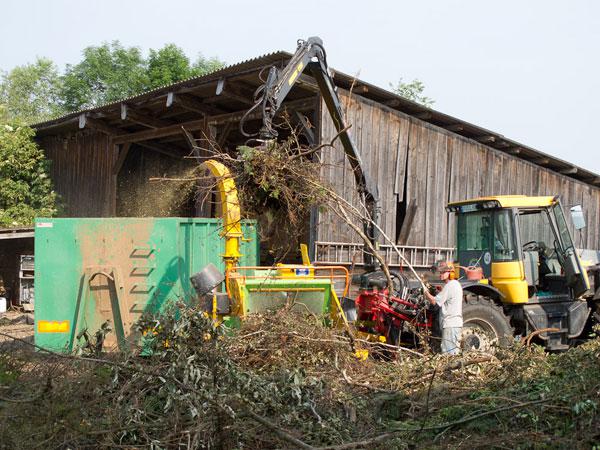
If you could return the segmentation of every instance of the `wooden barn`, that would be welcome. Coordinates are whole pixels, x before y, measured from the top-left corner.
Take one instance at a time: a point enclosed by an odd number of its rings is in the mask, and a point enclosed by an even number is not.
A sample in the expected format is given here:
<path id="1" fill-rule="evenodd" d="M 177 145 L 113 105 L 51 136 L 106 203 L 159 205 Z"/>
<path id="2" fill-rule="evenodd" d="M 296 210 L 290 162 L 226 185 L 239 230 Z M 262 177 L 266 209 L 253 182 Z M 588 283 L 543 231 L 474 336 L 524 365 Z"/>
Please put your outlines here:
<path id="1" fill-rule="evenodd" d="M 585 169 L 543 153 L 488 130 L 414 103 L 378 87 L 335 71 L 334 80 L 345 108 L 352 135 L 372 177 L 377 181 L 382 205 L 381 225 L 386 235 L 397 242 L 415 266 L 428 267 L 436 258 L 448 256 L 454 245 L 453 222 L 444 208 L 449 201 L 492 194 L 561 195 L 565 206 L 582 205 L 589 225 L 582 233 L 576 245 L 581 248 L 600 250 L 600 176 Z M 270 66 L 284 67 L 292 55 L 278 52 L 230 66 L 208 75 L 181 82 L 96 108 L 77 112 L 36 125 L 38 141 L 52 162 L 52 179 L 62 199 L 65 215 L 73 217 L 97 217 L 151 215 L 193 215 L 210 213 L 193 198 L 175 205 L 170 202 L 170 194 L 157 189 L 147 189 L 149 178 L 180 173 L 197 162 L 185 157 L 191 153 L 181 128 L 191 131 L 195 137 L 231 150 L 247 140 L 239 131 L 240 119 L 253 104 L 253 93 L 261 83 L 260 73 Z M 361 264 L 359 239 L 335 218 L 315 210 L 306 229 L 313 259 L 323 263 Z M 284 103 L 291 121 L 303 129 L 303 138 L 310 144 L 329 142 L 336 134 L 315 82 L 310 76 L 303 75 Z M 355 194 L 353 176 L 340 148 L 324 148 L 320 156 L 324 162 L 322 176 L 349 200 Z M 382 240 L 382 250 L 391 264 L 398 264 L 398 258 Z M 247 124 L 249 129 L 258 129 L 261 117 L 252 113 Z"/>

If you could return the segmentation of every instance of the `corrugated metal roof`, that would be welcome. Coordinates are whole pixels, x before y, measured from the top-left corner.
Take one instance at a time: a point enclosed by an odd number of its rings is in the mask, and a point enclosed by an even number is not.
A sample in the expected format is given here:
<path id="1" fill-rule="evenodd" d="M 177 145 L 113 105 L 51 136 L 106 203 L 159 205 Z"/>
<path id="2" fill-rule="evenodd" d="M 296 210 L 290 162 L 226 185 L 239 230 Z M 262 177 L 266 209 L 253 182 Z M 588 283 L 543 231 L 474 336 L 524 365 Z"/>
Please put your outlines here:
<path id="1" fill-rule="evenodd" d="M 348 90 L 352 85 L 354 94 L 370 99 L 434 125 L 444 128 L 449 131 L 477 141 L 492 148 L 499 150 L 570 177 L 574 178 L 596 187 L 600 186 L 600 175 L 508 138 L 502 135 L 411 101 L 385 89 L 376 86 L 341 72 L 333 70 L 335 84 Z M 222 68 L 206 75 L 195 77 L 155 89 L 133 96 L 92 108 L 76 111 L 51 120 L 31 125 L 36 129 L 43 130 L 59 124 L 75 120 L 81 113 L 102 112 L 125 102 L 137 102 L 167 94 L 168 92 L 209 83 L 221 78 L 260 68 L 289 60 L 292 55 L 284 51 L 277 51 Z"/>
<path id="2" fill-rule="evenodd" d="M 145 92 L 90 108 L 80 109 L 49 120 L 29 125 L 37 129 L 44 129 L 51 125 L 69 120 L 78 117 L 81 113 L 97 112 L 128 102 L 139 101 L 156 96 L 165 94 L 173 90 L 206 83 L 225 76 L 234 74 L 245 69 L 252 69 L 266 65 L 270 65 L 278 61 L 283 61 L 292 57 L 292 55 L 283 51 L 278 51 L 243 61 L 235 64 L 229 65 L 204 75 L 193 77 L 167 85 L 155 88 Z"/>
<path id="3" fill-rule="evenodd" d="M 33 238 L 34 236 L 34 227 L 14 227 L 12 228 L 0 228 L 0 240 L 14 239 Z"/>

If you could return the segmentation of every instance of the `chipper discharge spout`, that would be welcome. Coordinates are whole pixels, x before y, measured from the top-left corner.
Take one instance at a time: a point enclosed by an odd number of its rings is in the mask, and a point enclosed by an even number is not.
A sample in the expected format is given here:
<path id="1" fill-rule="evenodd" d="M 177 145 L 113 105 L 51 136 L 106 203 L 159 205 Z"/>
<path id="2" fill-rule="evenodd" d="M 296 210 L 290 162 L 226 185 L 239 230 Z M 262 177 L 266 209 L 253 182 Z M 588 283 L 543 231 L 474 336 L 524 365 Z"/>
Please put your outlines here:
<path id="1" fill-rule="evenodd" d="M 241 256 L 240 251 L 240 241 L 243 237 L 241 223 L 241 216 L 237 188 L 228 168 L 218 161 L 212 160 L 208 160 L 203 162 L 202 166 L 206 167 L 216 179 L 222 209 L 223 229 L 221 234 L 225 239 L 225 251 L 222 256 L 225 263 L 226 271 L 237 265 Z"/>

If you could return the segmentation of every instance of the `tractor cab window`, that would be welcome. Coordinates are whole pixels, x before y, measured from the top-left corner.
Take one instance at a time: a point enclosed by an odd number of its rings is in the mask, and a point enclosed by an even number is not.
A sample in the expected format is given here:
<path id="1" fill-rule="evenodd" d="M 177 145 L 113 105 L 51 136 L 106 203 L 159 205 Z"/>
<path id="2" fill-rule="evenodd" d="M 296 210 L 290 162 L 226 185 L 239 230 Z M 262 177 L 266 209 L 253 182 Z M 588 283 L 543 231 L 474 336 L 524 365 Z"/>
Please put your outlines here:
<path id="1" fill-rule="evenodd" d="M 499 210 L 493 211 L 490 210 L 458 215 L 458 247 L 459 251 L 473 252 L 473 256 L 477 255 L 476 259 L 490 251 L 493 261 L 513 261 L 518 259 L 519 254 L 516 244 L 512 215 L 512 211 L 508 210 Z M 482 261 L 468 261 L 472 264 L 479 263 Z"/>
<path id="2" fill-rule="evenodd" d="M 457 246 L 459 250 L 472 251 L 488 251 L 490 246 L 489 241 L 491 233 L 492 225 L 491 217 L 492 215 L 491 211 L 482 211 L 458 215 L 458 222 L 457 229 L 458 233 Z"/>
<path id="3" fill-rule="evenodd" d="M 484 276 L 489 277 L 491 274 L 491 243 L 493 227 L 491 210 L 478 211 L 462 214 L 458 214 L 457 229 L 457 254 L 459 265 L 464 267 L 471 266 L 480 266 L 483 270 Z"/>
<path id="4" fill-rule="evenodd" d="M 524 210 L 520 212 L 519 221 L 519 230 L 521 238 L 521 243 L 525 249 L 536 249 L 549 255 L 555 253 L 555 246 L 556 238 L 552 226 L 547 213 L 542 210 Z"/>
<path id="5" fill-rule="evenodd" d="M 503 210 L 494 212 L 494 231 L 493 254 L 493 261 L 513 261 L 518 259 L 519 253 L 516 247 L 512 215 L 512 211 L 508 210 Z"/>
<path id="6" fill-rule="evenodd" d="M 552 212 L 555 218 L 560 238 L 560 245 L 562 245 L 562 250 L 565 251 L 574 247 L 567 225 L 563 211 L 559 204 L 555 204 L 551 209 Z"/>
<path id="7" fill-rule="evenodd" d="M 547 209 L 524 209 L 519 212 L 519 229 L 523 253 L 525 274 L 529 286 L 541 292 L 549 291 L 554 292 L 558 291 L 552 279 L 560 276 L 562 268 L 558 258 L 557 238 Z"/>
<path id="8" fill-rule="evenodd" d="M 458 261 L 461 266 L 480 266 L 483 270 L 484 276 L 491 277 L 491 266 L 493 261 L 501 262 L 518 260 L 520 254 L 516 242 L 512 210 L 497 210 L 490 209 L 458 214 L 457 229 L 457 251 Z"/>

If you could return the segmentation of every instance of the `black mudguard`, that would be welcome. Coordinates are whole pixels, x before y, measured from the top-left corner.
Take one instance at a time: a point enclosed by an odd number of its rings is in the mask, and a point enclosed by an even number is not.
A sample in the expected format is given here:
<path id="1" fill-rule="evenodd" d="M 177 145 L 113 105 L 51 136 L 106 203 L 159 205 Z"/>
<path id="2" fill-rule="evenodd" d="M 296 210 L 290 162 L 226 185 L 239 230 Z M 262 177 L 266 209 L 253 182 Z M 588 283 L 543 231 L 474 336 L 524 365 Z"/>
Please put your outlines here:
<path id="1" fill-rule="evenodd" d="M 488 297 L 498 302 L 503 303 L 505 296 L 497 289 L 490 285 L 479 283 L 478 281 L 468 280 L 460 280 L 461 285 L 464 291 L 470 292 L 474 294 Z"/>

